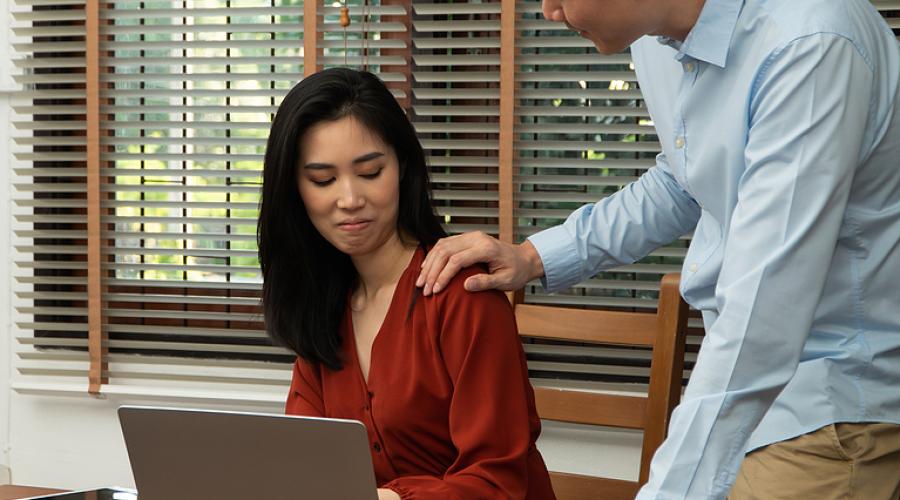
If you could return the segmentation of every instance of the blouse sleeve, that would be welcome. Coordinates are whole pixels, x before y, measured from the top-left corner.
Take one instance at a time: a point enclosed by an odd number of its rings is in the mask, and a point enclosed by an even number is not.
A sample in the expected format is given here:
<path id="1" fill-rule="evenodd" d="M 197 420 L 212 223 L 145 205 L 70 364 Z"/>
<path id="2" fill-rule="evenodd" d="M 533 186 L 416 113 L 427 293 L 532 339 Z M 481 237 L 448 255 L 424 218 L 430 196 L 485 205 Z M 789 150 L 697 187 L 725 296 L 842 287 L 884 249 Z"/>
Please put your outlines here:
<path id="1" fill-rule="evenodd" d="M 294 365 L 291 386 L 289 391 L 285 409 L 285 414 L 294 415 L 320 417 L 325 417 L 321 378 L 318 368 L 297 357 Z"/>
<path id="2" fill-rule="evenodd" d="M 532 441 L 532 427 L 536 435 L 540 426 L 535 414 L 533 423 L 529 411 L 534 396 L 527 377 L 527 371 L 512 309 L 504 294 L 494 291 L 471 293 L 462 288 L 463 276 L 438 297 L 443 297 L 439 335 L 441 352 L 454 389 L 450 405 L 449 423 L 451 439 L 458 451 L 457 459 L 449 468 L 443 478 L 430 476 L 407 476 L 398 478 L 383 486 L 398 493 L 403 500 L 436 499 L 468 500 L 483 499 L 525 499 L 528 489 L 528 457 Z"/>

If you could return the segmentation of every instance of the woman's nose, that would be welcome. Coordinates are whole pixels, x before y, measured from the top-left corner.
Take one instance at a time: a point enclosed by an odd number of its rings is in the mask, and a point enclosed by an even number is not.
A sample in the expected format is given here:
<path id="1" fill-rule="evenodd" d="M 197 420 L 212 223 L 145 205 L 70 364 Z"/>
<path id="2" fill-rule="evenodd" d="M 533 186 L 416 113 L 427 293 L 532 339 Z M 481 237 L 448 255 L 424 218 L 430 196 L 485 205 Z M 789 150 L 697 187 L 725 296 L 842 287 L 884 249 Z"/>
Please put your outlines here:
<path id="1" fill-rule="evenodd" d="M 341 191 L 337 203 L 338 208 L 346 210 L 351 210 L 361 208 L 365 203 L 365 199 L 360 190 L 351 179 L 341 183 Z"/>

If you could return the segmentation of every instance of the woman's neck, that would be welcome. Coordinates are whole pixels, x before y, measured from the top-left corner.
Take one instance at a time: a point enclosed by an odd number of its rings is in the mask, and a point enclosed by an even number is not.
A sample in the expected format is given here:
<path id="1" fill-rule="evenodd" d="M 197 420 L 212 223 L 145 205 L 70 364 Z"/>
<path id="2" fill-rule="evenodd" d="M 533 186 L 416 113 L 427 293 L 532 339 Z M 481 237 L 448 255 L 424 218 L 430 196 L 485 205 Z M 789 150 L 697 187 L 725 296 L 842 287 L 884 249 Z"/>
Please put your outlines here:
<path id="1" fill-rule="evenodd" d="M 351 258 L 359 276 L 359 285 L 354 294 L 354 304 L 362 307 L 381 291 L 387 289 L 393 289 L 408 265 L 416 249 L 416 245 L 404 242 L 400 235 L 396 235 L 375 251 L 369 254 Z"/>

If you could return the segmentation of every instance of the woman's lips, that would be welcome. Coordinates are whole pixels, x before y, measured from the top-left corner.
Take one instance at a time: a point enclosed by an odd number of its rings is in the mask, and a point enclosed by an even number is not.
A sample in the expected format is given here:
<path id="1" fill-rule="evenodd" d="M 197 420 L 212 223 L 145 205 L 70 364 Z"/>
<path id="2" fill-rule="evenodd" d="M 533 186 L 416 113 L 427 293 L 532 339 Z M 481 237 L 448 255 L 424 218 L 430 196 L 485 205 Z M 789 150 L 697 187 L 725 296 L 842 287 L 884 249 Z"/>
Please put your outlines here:
<path id="1" fill-rule="evenodd" d="M 354 232 L 362 230 L 366 228 L 372 222 L 367 220 L 361 220 L 357 221 L 351 221 L 340 223 L 338 226 L 338 228 L 344 231 L 350 232 Z"/>

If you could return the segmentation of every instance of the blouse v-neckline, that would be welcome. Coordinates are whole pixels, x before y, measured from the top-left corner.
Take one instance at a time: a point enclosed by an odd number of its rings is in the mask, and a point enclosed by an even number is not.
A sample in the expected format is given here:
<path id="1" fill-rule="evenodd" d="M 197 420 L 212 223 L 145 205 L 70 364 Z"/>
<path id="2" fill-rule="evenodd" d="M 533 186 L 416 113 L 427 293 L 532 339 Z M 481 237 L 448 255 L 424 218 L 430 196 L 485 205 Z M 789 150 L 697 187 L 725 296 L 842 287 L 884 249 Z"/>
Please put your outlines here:
<path id="1" fill-rule="evenodd" d="M 421 247 L 417 247 L 400 277 L 395 285 L 388 308 L 380 324 L 370 347 L 369 356 L 369 367 L 368 374 L 363 373 L 356 341 L 356 333 L 353 322 L 353 312 L 348 303 L 346 310 L 346 318 L 350 341 L 348 346 L 356 372 L 363 386 L 367 390 L 372 384 L 372 377 L 374 373 L 376 346 L 383 335 L 384 328 L 394 314 L 401 301 L 399 292 L 403 289 L 407 289 L 405 282 L 409 280 L 410 270 L 414 267 L 416 262 L 420 260 Z"/>

